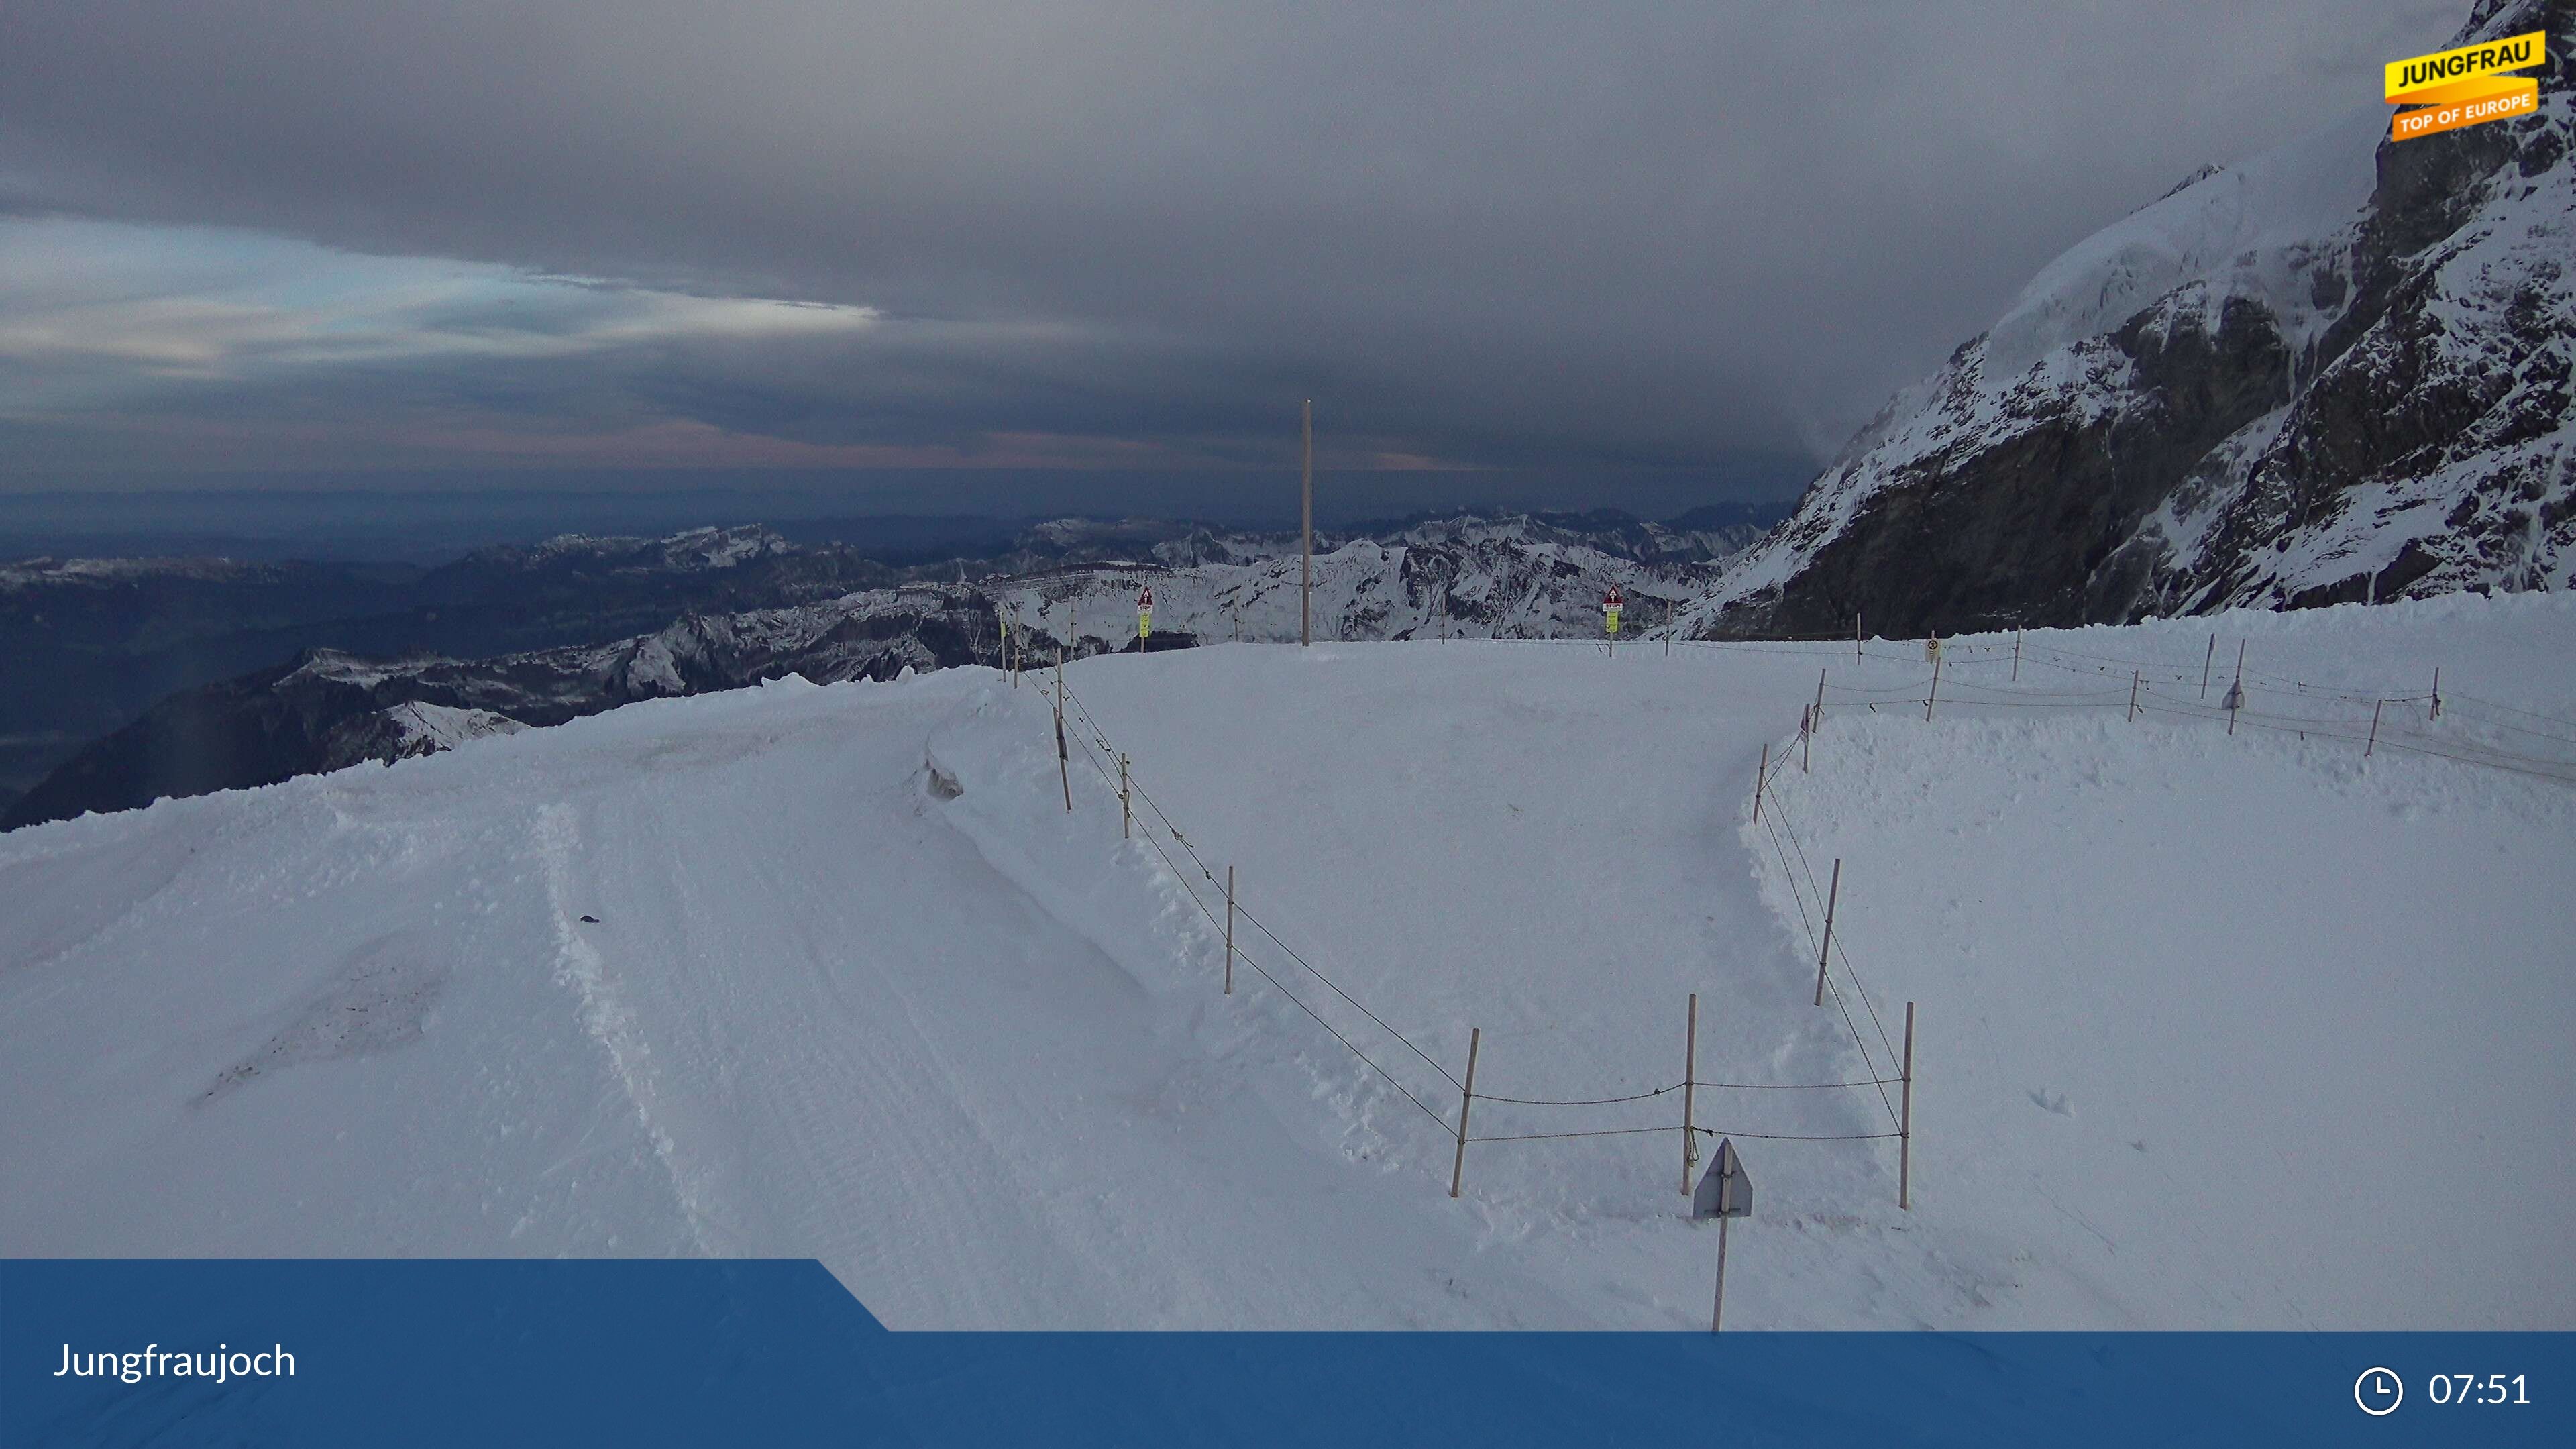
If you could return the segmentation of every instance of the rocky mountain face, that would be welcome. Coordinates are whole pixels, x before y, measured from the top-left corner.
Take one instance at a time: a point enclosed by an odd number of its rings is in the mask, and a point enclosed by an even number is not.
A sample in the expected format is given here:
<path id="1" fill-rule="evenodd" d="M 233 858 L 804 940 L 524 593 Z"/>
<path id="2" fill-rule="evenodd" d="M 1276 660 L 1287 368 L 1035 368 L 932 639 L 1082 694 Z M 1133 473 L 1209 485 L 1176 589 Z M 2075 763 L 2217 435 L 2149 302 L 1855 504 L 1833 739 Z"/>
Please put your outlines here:
<path id="1" fill-rule="evenodd" d="M 2137 619 L 2241 606 L 2284 608 L 2483 590 L 2566 588 L 2576 567 L 2576 409 L 2569 390 L 2576 338 L 2576 161 L 2572 161 L 2569 0 L 2480 0 L 2453 45 L 2540 29 L 2550 36 L 2538 115 L 2405 142 L 2387 140 L 2387 110 L 2368 107 L 2308 138 L 2238 165 L 2208 170 L 2069 251 L 2033 280 L 2002 319 L 1888 407 L 1810 488 L 1792 517 L 1739 559 L 1687 626 L 1708 635 L 1939 631 Z"/>
<path id="2" fill-rule="evenodd" d="M 432 653 L 373 658 L 338 649 L 309 649 L 288 663 L 177 692 L 70 758 L 0 815 L 0 829 L 436 751 L 473 737 L 553 724 L 641 700 L 734 688 L 793 673 L 824 683 L 1002 661 L 1003 628 L 1031 661 L 1138 648 L 1136 596 L 1149 585 L 1155 594 L 1153 648 L 1299 637 L 1300 562 L 1296 535 L 1231 533 L 1183 523 L 1058 521 L 1025 532 L 1009 556 L 1020 572 L 993 572 L 987 559 L 896 570 L 790 544 L 763 530 L 703 530 L 661 541 L 564 538 L 530 549 L 496 550 L 454 567 L 444 585 L 470 601 L 526 596 L 529 610 L 571 610 L 587 592 L 641 610 L 655 599 L 789 598 L 778 607 L 680 610 L 669 622 L 622 638 L 468 659 Z M 1615 514 L 1424 518 L 1318 541 L 1312 627 L 1317 641 L 1453 637 L 1598 637 L 1604 591 L 1621 587 L 1631 634 L 1662 625 L 1710 589 L 1727 546 L 1759 535 L 1754 519 L 1724 510 L 1663 526 Z"/>

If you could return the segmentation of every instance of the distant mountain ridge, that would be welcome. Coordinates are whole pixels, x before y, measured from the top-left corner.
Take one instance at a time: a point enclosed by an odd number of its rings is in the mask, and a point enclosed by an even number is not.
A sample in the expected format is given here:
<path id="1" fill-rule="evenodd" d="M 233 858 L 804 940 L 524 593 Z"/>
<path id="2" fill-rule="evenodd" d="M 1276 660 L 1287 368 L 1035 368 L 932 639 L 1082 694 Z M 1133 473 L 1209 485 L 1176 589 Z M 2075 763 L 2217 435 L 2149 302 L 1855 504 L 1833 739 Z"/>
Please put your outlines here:
<path id="1" fill-rule="evenodd" d="M 464 738 L 563 721 L 641 700 L 733 688 L 792 673 L 823 683 L 999 660 L 1003 619 L 1037 657 L 1134 647 L 1136 591 L 1154 586 L 1158 648 L 1209 640 L 1296 638 L 1299 540 L 1294 533 L 1242 533 L 1179 521 L 1058 519 L 1031 526 L 1000 556 L 894 568 L 839 549 L 803 547 L 759 526 L 693 530 L 658 540 L 567 535 L 532 546 L 490 549 L 419 578 L 406 597 L 420 616 L 457 609 L 590 637 L 476 658 L 420 647 L 367 651 L 315 647 L 272 666 L 180 690 L 67 759 L 0 814 L 0 829 L 438 750 Z M 1726 505 L 1658 524 L 1616 513 L 1425 516 L 1318 534 L 1315 629 L 1323 641 L 1476 635 L 1548 637 L 1599 631 L 1601 595 L 1613 582 L 1627 592 L 1631 630 L 1668 620 L 1709 589 L 1721 559 L 1761 535 L 1762 507 Z M 0 578 L 0 591 L 70 587 L 73 567 L 46 563 Z M 598 638 L 600 620 L 641 620 L 615 637 Z"/>

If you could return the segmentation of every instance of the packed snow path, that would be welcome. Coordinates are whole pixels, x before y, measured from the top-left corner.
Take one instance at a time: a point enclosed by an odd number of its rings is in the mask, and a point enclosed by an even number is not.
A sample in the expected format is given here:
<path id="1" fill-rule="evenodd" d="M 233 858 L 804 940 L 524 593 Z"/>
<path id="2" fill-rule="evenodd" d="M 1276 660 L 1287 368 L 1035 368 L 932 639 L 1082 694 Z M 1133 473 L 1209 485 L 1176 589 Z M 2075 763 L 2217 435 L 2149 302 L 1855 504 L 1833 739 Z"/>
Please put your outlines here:
<path id="1" fill-rule="evenodd" d="M 1077 662 L 1067 674 L 1081 711 L 1258 920 L 1384 1022 L 1362 1015 L 1246 924 L 1237 942 L 1445 1122 L 1438 1122 L 1249 969 L 1221 996 L 1222 941 L 1187 853 L 1120 838 L 1115 787 L 1078 752 L 1065 812 L 1041 681 L 967 669 L 885 685 L 773 687 L 643 706 L 423 759 L 0 837 L 0 1042 L 17 1102 L 0 1126 L 0 1252 L 15 1254 L 775 1254 L 819 1257 L 891 1325 L 926 1326 L 1701 1326 L 1714 1236 L 1684 1221 L 1678 1132 L 1470 1145 L 1461 1199 L 1446 1197 L 1468 1027 L 1482 1028 L 1475 1136 L 1678 1123 L 1677 1093 L 1582 1110 L 1483 1101 L 1645 1093 L 1679 1080 L 1685 995 L 1700 993 L 1699 1080 L 1776 1084 L 1862 1079 L 1887 1066 L 1873 1023 L 1815 1009 L 1801 870 L 1746 813 L 1758 758 L 1784 749 L 1816 684 L 1900 694 L 1922 671 L 1818 646 L 1728 650 L 1469 643 L 1222 648 Z M 1839 709 L 1765 806 L 1819 870 L 1846 859 L 1837 930 L 1883 1018 L 1924 1003 L 1913 1212 L 1897 1211 L 1893 1143 L 1740 1140 L 1760 1194 L 1729 1271 L 1729 1323 L 1749 1326 L 2570 1326 L 2567 1030 L 2576 1020 L 2562 905 L 2576 879 L 2576 789 L 2498 770 L 2109 711 L 1944 707 L 1940 718 Z M 2576 609 L 2547 598 L 2220 619 L 2269 669 L 2371 689 L 2443 665 L 2448 688 L 2576 718 Z M 1869 1134 L 1888 1122 L 1876 1092 L 1701 1089 L 1697 1121 L 1734 1132 Z M 2107 658 L 2196 662 L 2206 622 L 2030 637 Z"/>

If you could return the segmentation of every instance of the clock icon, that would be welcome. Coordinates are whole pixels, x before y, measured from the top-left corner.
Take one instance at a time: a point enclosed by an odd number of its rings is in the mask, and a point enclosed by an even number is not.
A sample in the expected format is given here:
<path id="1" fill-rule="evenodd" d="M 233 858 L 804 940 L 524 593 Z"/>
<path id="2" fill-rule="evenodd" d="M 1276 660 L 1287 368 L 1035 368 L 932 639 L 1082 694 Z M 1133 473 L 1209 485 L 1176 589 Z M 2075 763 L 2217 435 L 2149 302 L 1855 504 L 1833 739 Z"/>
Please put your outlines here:
<path id="1" fill-rule="evenodd" d="M 2356 1380 L 2353 1391 L 2357 1406 L 2366 1414 L 2376 1417 L 2388 1415 L 2398 1408 L 2403 1398 L 2403 1383 L 2395 1372 L 2385 1367 L 2373 1367 L 2364 1371 Z"/>

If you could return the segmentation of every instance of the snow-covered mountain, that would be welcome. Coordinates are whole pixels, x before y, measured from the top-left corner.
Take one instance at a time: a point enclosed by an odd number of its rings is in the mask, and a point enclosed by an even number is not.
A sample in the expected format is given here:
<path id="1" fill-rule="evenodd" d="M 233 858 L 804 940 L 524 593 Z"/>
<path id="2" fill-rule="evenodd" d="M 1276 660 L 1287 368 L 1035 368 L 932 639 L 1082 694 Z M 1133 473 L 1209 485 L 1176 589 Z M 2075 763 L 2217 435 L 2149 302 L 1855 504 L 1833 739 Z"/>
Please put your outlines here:
<path id="1" fill-rule="evenodd" d="M 0 835 L 0 1048 L 13 1096 L 0 1128 L 0 1256 L 814 1256 L 894 1328 L 1707 1328 L 1715 1234 L 1685 1215 L 1680 1093 L 1689 994 L 1698 993 L 1694 1126 L 1732 1134 L 1760 1188 L 1730 1247 L 1729 1328 L 2569 1328 L 2576 1158 L 2553 1148 L 2576 1105 L 2563 905 L 2576 886 L 2576 594 L 2426 601 L 1952 641 L 1934 722 L 1919 650 L 1837 643 L 1607 650 L 1566 641 L 1212 647 L 1076 662 L 1069 775 L 1038 682 L 967 667 L 887 683 L 769 686 L 638 706 L 406 760 Z M 2195 685 L 2210 629 L 2250 645 L 2248 721 L 2233 733 Z M 1919 1002 L 1909 1208 L 1900 1208 L 1890 1045 Z M 1840 859 L 1831 996 L 1812 1005 L 1823 885 Z M 1470 1029 L 1482 1032 L 1461 1194 L 1448 1196 Z M 2560 762 L 2553 778 L 2431 756 L 2483 744 Z M 2438 664 L 2448 704 L 2392 703 L 2366 756 L 2373 699 L 2414 694 Z M 1093 729 L 1133 763 L 1133 834 Z M 1795 764 L 1790 743 L 1825 669 L 1827 719 Z M 1229 995 L 1220 882 L 1232 868 L 1240 905 Z M 2132 662 L 2148 669 L 2147 712 L 2125 718 Z"/>
<path id="2" fill-rule="evenodd" d="M 2538 115 L 2404 143 L 2386 140 L 2387 110 L 2371 105 L 2279 150 L 2205 173 L 2067 251 L 1933 377 L 1897 397 L 1809 489 L 1795 514 L 1740 560 L 1692 623 L 1705 633 L 1836 633 L 1861 625 L 1895 636 L 2012 624 L 2120 620 L 2238 606 L 2293 607 L 2483 590 L 2566 588 L 2576 567 L 2576 273 L 2576 175 L 2566 63 L 2576 12 L 2565 0 L 2481 0 L 2454 44 L 2536 29 L 2550 34 Z"/>
<path id="3" fill-rule="evenodd" d="M 761 529 L 701 530 L 666 540 L 564 538 L 524 550 L 491 550 L 446 576 L 444 585 L 480 601 L 508 595 L 500 576 L 530 599 L 572 609 L 587 591 L 638 611 L 658 599 L 759 597 L 764 589 L 802 602 L 730 611 L 683 608 L 667 625 L 616 639 L 472 659 L 433 654 L 380 658 L 315 648 L 282 665 L 176 693 L 56 768 L 0 817 L 10 827 L 320 771 L 442 748 L 446 733 L 422 727 L 413 706 L 471 713 L 478 725 L 550 725 L 641 700 L 725 690 L 793 674 L 818 682 L 881 678 L 970 663 L 999 663 L 1005 619 L 1028 658 L 1051 659 L 1060 644 L 1074 657 L 1136 647 L 1136 598 L 1149 584 L 1156 596 L 1154 647 L 1299 637 L 1300 564 L 1296 535 L 1234 533 L 1146 519 L 1106 524 L 1068 519 L 1029 530 L 1010 558 L 1023 572 L 992 572 L 993 560 L 892 571 L 828 551 L 808 553 Z M 1312 633 L 1318 641 L 1599 635 L 1604 592 L 1621 588 L 1631 633 L 1657 626 L 1706 592 L 1726 551 L 1757 533 L 1743 518 L 1716 512 L 1660 526 L 1613 513 L 1419 519 L 1319 540 Z M 895 583 L 853 590 L 831 587 L 856 571 Z"/>

